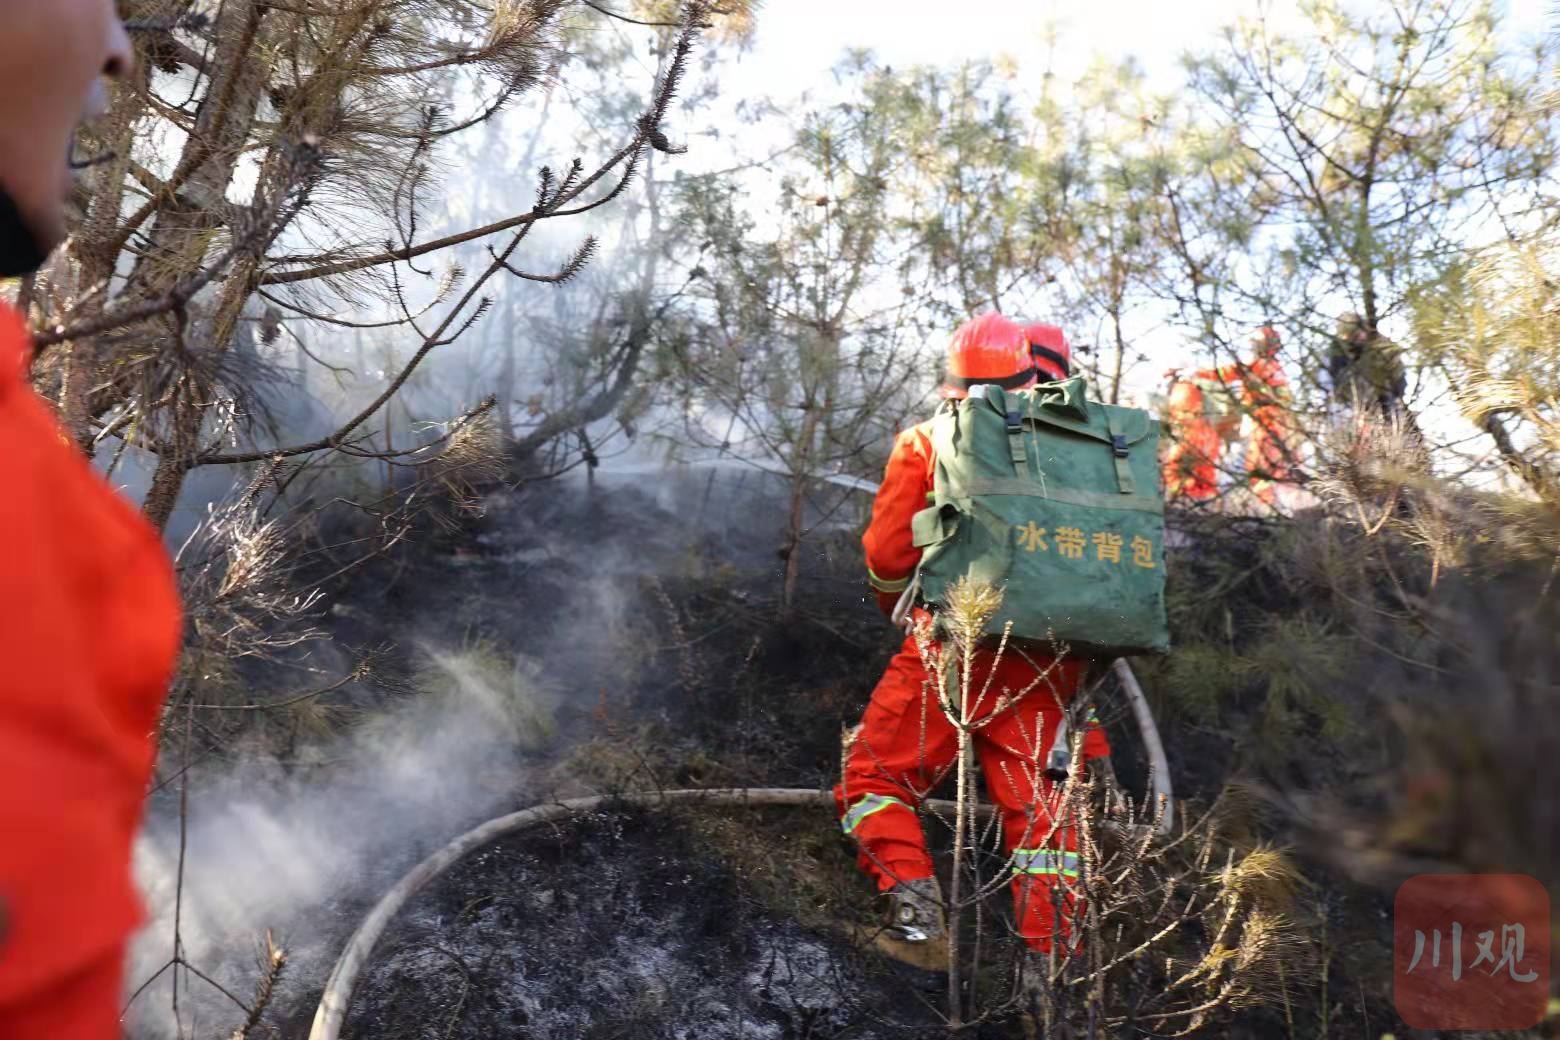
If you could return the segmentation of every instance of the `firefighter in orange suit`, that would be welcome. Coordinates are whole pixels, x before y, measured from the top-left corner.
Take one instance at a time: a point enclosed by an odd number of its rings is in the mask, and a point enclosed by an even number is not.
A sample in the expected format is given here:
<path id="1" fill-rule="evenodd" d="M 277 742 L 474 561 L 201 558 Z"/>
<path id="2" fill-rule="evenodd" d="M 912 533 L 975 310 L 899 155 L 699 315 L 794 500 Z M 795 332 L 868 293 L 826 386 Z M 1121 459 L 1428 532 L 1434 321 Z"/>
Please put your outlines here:
<path id="1" fill-rule="evenodd" d="M 1165 418 L 1173 435 L 1164 458 L 1163 471 L 1166 498 L 1211 499 L 1217 494 L 1217 465 L 1223 450 L 1223 437 L 1205 413 L 1205 389 L 1194 380 L 1182 378 L 1178 369 L 1165 373 L 1171 381 Z"/>
<path id="2" fill-rule="evenodd" d="M 893 903 L 892 925 L 882 936 L 891 954 L 935 968 L 946 951 L 942 899 L 916 808 L 955 763 L 957 732 L 942 711 L 913 637 L 907 637 L 873 692 L 861 723 L 847 735 L 843 775 L 834 792 L 843 828 L 858 844 L 860 866 Z M 1071 827 L 1055 825 L 1062 785 L 1044 778 L 1042 765 L 1063 717 L 1061 708 L 1079 688 L 1087 662 L 1052 659 L 1034 647 L 1011 648 L 994 664 L 989 650 L 975 659 L 977 687 L 995 670 L 991 689 L 1019 692 L 1041 680 L 1036 688 L 975 734 L 976 746 L 989 793 L 1001 813 L 1006 848 L 1012 858 L 1012 887 L 1019 930 L 1033 950 L 1050 950 L 1055 934 L 1069 935 L 1066 921 L 1056 922 L 1052 891 L 1078 877 L 1076 839 Z M 921 552 L 912 544 L 911 517 L 925 506 L 933 489 L 934 457 L 926 422 L 898 435 L 863 540 L 871 585 L 881 608 L 891 614 L 910 582 Z M 943 398 L 962 399 L 973 384 L 992 384 L 1010 389 L 1030 386 L 1035 378 L 1029 338 L 1021 327 L 998 314 L 985 314 L 961 327 L 950 342 Z M 1095 719 L 1085 729 L 1084 756 L 1108 764 L 1109 746 Z M 1070 891 L 1063 896 L 1064 911 L 1077 906 Z"/>
<path id="3" fill-rule="evenodd" d="M 1264 326 L 1251 339 L 1255 357 L 1249 362 L 1233 366 L 1235 371 L 1227 374 L 1240 382 L 1242 403 L 1251 420 L 1251 429 L 1247 439 L 1246 464 L 1252 489 L 1257 498 L 1269 505 L 1276 504 L 1276 484 L 1292 479 L 1292 471 L 1285 436 L 1289 432 L 1290 398 L 1287 379 L 1277 356 L 1282 344 L 1280 336 L 1272 326 Z"/>
<path id="4" fill-rule="evenodd" d="M 1290 400 L 1287 380 L 1277 356 L 1282 343 L 1279 333 L 1271 326 L 1263 326 L 1250 340 L 1254 352 L 1251 360 L 1198 371 L 1194 377 L 1206 387 L 1201 393 L 1218 393 L 1221 386 L 1229 386 L 1238 399 L 1242 412 L 1251 419 L 1246 446 L 1245 467 L 1251 489 L 1258 499 L 1270 505 L 1276 502 L 1276 485 L 1291 478 L 1291 470 L 1284 440 L 1287 431 Z"/>
<path id="5" fill-rule="evenodd" d="M 1291 468 L 1284 440 L 1287 431 L 1290 399 L 1287 380 L 1277 356 L 1282 341 L 1274 327 L 1264 325 L 1250 340 L 1255 352 L 1251 360 L 1197 371 L 1188 379 L 1181 379 L 1174 369 L 1166 417 L 1178 434 L 1166 457 L 1164 468 L 1167 495 L 1199 499 L 1212 498 L 1217 492 L 1217 465 L 1223 449 L 1225 435 L 1209 417 L 1207 394 L 1226 393 L 1238 402 L 1251 423 L 1246 446 L 1245 466 L 1251 488 L 1258 499 L 1272 506 L 1276 499 L 1276 484 L 1291 479 Z"/>
<path id="6" fill-rule="evenodd" d="M 8 1040 L 112 1040 L 120 1035 L 125 948 L 143 916 L 132 873 L 132 847 L 153 771 L 156 733 L 182 632 L 173 567 L 155 530 L 81 456 L 28 378 L 34 355 L 25 316 L 0 303 L 0 545 L 0 598 L 6 613 L 0 628 L 0 955 L 0 1036 Z M 113 0 L 6 0 L 0 38 L 0 279 L 28 275 L 64 240 L 72 185 L 69 164 L 74 128 L 105 99 L 99 80 L 128 72 L 134 53 Z"/>

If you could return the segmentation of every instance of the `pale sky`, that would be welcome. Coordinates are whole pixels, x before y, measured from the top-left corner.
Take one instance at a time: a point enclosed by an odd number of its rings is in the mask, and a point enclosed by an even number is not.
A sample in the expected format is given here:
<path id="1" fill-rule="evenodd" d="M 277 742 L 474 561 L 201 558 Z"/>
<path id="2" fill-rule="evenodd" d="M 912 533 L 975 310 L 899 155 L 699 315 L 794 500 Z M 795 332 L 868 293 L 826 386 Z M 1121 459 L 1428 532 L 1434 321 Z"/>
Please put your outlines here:
<path id="1" fill-rule="evenodd" d="M 1264 13 L 1277 30 L 1304 25 L 1300 4 L 1291 0 L 988 0 L 781 0 L 765 0 L 751 49 L 724 60 L 720 74 L 722 93 L 727 98 L 771 97 L 785 102 L 807 92 L 829 94 L 830 70 L 848 48 L 870 49 L 887 65 L 954 64 L 969 60 L 1031 57 L 1040 68 L 1048 61 L 1047 39 L 1055 33 L 1054 71 L 1064 81 L 1083 73 L 1095 57 L 1136 58 L 1154 87 L 1165 88 L 1175 84 L 1183 52 L 1218 45 L 1221 29 L 1239 19 Z M 1141 368 L 1127 379 L 1134 397 L 1159 386 L 1162 361 L 1184 363 L 1192 360 L 1182 334 L 1143 314 L 1149 322 L 1134 342 L 1157 362 Z M 1497 0 L 1509 45 L 1526 45 L 1560 30 L 1548 0 Z M 736 135 L 747 151 L 759 152 L 761 130 Z M 688 166 L 700 167 L 696 144 Z"/>
<path id="2" fill-rule="evenodd" d="M 750 126 L 732 118 L 732 103 L 770 98 L 785 105 L 808 93 L 816 104 L 839 100 L 830 72 L 849 48 L 871 49 L 881 62 L 899 67 L 921 64 L 956 65 L 965 61 L 1011 57 L 1043 69 L 1049 60 L 1063 84 L 1083 73 L 1096 58 L 1135 58 L 1156 89 L 1172 89 L 1179 77 L 1179 60 L 1186 51 L 1218 47 L 1223 26 L 1264 12 L 1277 30 L 1297 29 L 1303 24 L 1299 4 L 1291 0 L 953 0 L 765 0 L 756 23 L 755 37 L 747 50 L 722 49 L 716 74 L 719 100 L 700 113 L 673 112 L 669 135 L 690 145 L 688 154 L 661 164 L 660 174 L 722 170 L 769 155 L 790 142 L 794 128 L 781 118 Z M 1160 388 L 1165 367 L 1197 362 L 1195 345 L 1155 307 L 1145 307 L 1129 316 L 1128 340 L 1153 359 L 1128 375 L 1127 389 L 1136 396 Z M 1502 25 L 1511 46 L 1538 39 L 1551 30 L 1547 0 L 1506 0 Z M 536 159 L 561 163 L 573 154 L 575 128 L 561 120 L 562 150 Z M 603 31 L 619 32 L 643 54 L 644 31 L 602 22 Z M 521 141 L 535 112 L 523 105 L 512 114 Z M 1074 342 L 1091 342 L 1098 329 L 1072 328 Z M 702 137 L 700 130 L 714 123 L 722 129 L 719 143 Z M 528 178 L 515 180 L 515 191 L 527 196 L 531 185 Z M 1047 51 L 1054 28 L 1057 41 L 1054 56 Z M 651 68 L 641 60 L 639 72 L 647 79 Z M 509 201 L 489 199 L 508 213 Z M 611 142 L 586 135 L 599 148 Z M 1025 316 L 1040 321 L 1050 316 L 1033 312 Z M 1360 5 L 1381 0 L 1342 0 Z M 452 184 L 451 199 L 463 194 Z"/>
<path id="3" fill-rule="evenodd" d="M 1219 46 L 1221 29 L 1241 18 L 1264 14 L 1276 30 L 1304 32 L 1305 20 L 1295 0 L 1183 0 L 1174 3 L 1137 0 L 771 0 L 764 1 L 751 47 L 743 53 L 725 52 L 718 74 L 721 96 L 716 112 L 733 101 L 768 97 L 785 103 L 807 93 L 815 101 L 836 100 L 830 70 L 849 48 L 871 49 L 884 64 L 903 66 L 1013 57 L 1042 69 L 1049 61 L 1063 84 L 1081 75 L 1097 57 L 1137 59 L 1155 89 L 1172 89 L 1178 80 L 1180 58 L 1186 51 Z M 1190 362 L 1183 333 L 1147 311 L 1131 316 L 1129 333 L 1135 345 L 1153 356 L 1154 362 L 1129 374 L 1128 387 L 1141 394 L 1158 385 L 1166 364 Z M 778 121 L 744 127 L 712 112 L 689 122 L 717 121 L 727 127 L 726 142 L 747 159 L 761 156 L 788 142 L 790 130 Z M 1512 45 L 1533 40 L 1550 31 L 1547 0 L 1505 0 L 1502 26 Z M 733 159 L 731 148 L 710 147 L 694 139 L 690 152 L 678 165 L 688 171 L 726 168 Z M 1073 329 L 1074 339 L 1089 339 L 1089 330 Z M 1047 40 L 1055 35 L 1054 56 Z"/>
<path id="4" fill-rule="evenodd" d="M 1254 16 L 1265 7 L 1271 20 L 1279 25 L 1299 18 L 1299 5 L 1291 0 L 1268 3 L 1248 0 L 953 0 L 767 0 L 760 13 L 754 48 L 728 71 L 726 83 L 733 92 L 792 94 L 823 77 L 846 48 L 869 47 L 891 64 L 945 63 L 1030 53 L 1043 62 L 1048 27 L 1060 29 L 1057 73 L 1080 72 L 1094 55 L 1136 56 L 1153 79 L 1170 76 L 1182 51 L 1216 41 L 1219 28 L 1242 16 Z M 1507 0 L 1508 28 L 1519 34 L 1546 32 L 1548 0 Z"/>

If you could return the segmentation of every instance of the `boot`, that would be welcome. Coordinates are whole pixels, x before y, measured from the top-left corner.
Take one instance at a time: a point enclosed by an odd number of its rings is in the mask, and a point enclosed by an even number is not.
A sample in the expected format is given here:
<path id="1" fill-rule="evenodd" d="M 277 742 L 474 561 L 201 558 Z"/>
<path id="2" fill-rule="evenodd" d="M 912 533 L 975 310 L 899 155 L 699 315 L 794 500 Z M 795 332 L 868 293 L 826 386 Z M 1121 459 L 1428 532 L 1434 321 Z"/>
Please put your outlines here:
<path id="1" fill-rule="evenodd" d="M 890 930 L 902 942 L 925 942 L 946 937 L 942 896 L 937 878 L 926 878 L 902 882 L 886 893 L 892 904 Z"/>
<path id="2" fill-rule="evenodd" d="M 936 877 L 902 882 L 885 893 L 890 903 L 889 923 L 871 935 L 871 943 L 881 952 L 894 959 L 923 971 L 943 972 L 947 968 L 948 944 L 941 890 Z"/>

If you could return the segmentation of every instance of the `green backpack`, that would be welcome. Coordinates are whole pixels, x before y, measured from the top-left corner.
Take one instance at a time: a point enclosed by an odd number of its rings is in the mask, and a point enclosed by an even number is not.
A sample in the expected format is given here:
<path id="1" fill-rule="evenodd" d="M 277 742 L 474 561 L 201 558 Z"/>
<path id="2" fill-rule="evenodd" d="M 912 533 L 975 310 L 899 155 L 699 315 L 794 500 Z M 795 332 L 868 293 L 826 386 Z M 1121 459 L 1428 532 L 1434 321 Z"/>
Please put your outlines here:
<path id="1" fill-rule="evenodd" d="M 916 577 L 917 597 L 935 610 L 945 604 L 948 589 L 966 573 L 1000 587 L 1004 595 L 1001 609 L 988 625 L 988 634 L 999 635 L 1010 622 L 1012 637 L 1064 645 L 1075 653 L 1096 656 L 1168 651 L 1169 637 L 1164 604 L 1163 507 L 1157 446 L 1159 426 L 1145 411 L 1088 401 L 1082 377 L 1017 391 L 985 386 L 985 395 L 945 404 L 929 424 L 936 463 L 932 504 L 914 516 L 912 537 L 923 553 Z"/>

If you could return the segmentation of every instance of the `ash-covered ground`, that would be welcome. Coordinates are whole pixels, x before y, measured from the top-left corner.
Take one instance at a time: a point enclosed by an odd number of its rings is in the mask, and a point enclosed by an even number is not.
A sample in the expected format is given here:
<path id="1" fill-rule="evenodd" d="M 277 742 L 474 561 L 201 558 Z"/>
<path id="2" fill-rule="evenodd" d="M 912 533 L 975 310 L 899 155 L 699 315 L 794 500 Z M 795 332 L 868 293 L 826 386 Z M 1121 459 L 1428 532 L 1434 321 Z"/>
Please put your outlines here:
<path id="1" fill-rule="evenodd" d="M 598 479 L 592 487 L 555 483 L 491 497 L 486 516 L 464 531 L 416 544 L 334 591 L 328 613 L 339 646 L 390 645 L 408 688 L 348 690 L 349 723 L 290 762 L 258 761 L 204 768 L 192 782 L 180 932 L 186 957 L 237 995 L 252 990 L 258 939 L 270 929 L 292 960 L 258 1035 L 304 1036 L 331 963 L 371 903 L 422 856 L 483 819 L 564 796 L 673 787 L 752 785 L 822 788 L 834 780 L 841 725 L 854 721 L 896 638 L 866 602 L 848 524 L 820 532 L 807 549 L 799 611 L 780 621 L 779 507 L 770 477 Z M 674 814 L 623 810 L 516 836 L 472 856 L 418 896 L 386 935 L 346 1020 L 345 1037 L 914 1037 L 937 1022 L 935 981 L 887 966 L 850 935 L 850 923 L 872 918 L 871 895 L 828 814 L 798 810 Z M 153 971 L 171 952 L 178 827 L 165 791 L 142 852 L 155 918 L 138 946 L 137 969 Z M 227 1035 L 242 1013 L 186 975 L 179 1018 L 193 1035 Z M 140 997 L 129 1024 L 136 1039 L 175 1035 L 167 975 Z"/>
<path id="2" fill-rule="evenodd" d="M 931 1031 L 935 1013 L 921 1003 L 938 995 L 915 990 L 929 980 L 896 976 L 836 933 L 804 926 L 766 905 L 739 865 L 728 862 L 695 829 L 659 814 L 607 813 L 581 821 L 554 834 L 516 837 L 473 855 L 409 910 L 357 993 L 346 1035 L 357 1037 L 644 1037 L 770 1040 L 798 1037 L 913 1037 Z"/>

